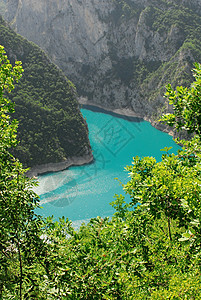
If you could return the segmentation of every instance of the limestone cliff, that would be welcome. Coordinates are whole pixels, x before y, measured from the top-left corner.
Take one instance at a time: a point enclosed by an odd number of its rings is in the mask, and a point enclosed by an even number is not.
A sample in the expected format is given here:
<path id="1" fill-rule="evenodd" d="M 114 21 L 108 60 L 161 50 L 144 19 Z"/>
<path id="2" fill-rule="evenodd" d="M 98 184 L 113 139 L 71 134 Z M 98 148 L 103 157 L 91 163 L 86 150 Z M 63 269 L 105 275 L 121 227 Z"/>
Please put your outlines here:
<path id="1" fill-rule="evenodd" d="M 190 71 L 195 61 L 201 61 L 201 0 L 179 0 L 175 1 L 159 0 L 45 0 L 7 0 L 7 11 L 6 18 L 17 32 L 39 45 L 76 85 L 80 96 L 85 98 L 88 102 L 112 109 L 130 109 L 136 115 L 153 121 L 156 116 L 164 109 L 164 101 L 163 96 L 165 84 L 170 81 L 174 84 L 187 84 L 192 80 Z"/>

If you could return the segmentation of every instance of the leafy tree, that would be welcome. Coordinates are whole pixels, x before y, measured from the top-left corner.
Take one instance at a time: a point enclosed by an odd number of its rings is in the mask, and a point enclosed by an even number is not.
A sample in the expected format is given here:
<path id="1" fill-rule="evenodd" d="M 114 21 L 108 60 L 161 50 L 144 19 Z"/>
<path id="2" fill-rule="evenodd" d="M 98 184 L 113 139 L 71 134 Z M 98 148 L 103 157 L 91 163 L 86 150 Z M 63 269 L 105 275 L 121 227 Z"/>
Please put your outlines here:
<path id="1" fill-rule="evenodd" d="M 192 133 L 193 131 L 201 137 L 201 64 L 196 63 L 193 70 L 193 74 L 195 81 L 191 84 L 190 89 L 182 86 L 178 86 L 175 91 L 169 83 L 166 88 L 167 90 L 165 96 L 169 100 L 169 104 L 173 106 L 174 113 L 170 114 L 165 114 L 160 120 L 164 122 L 171 126 L 175 126 L 177 130 L 183 129 L 188 131 Z"/>
<path id="2" fill-rule="evenodd" d="M 181 297 L 189 297 L 193 295 L 194 299 L 199 299 L 198 290 L 191 293 L 191 289 L 194 284 L 200 286 L 200 281 L 201 243 L 201 204 L 200 200 L 201 188 L 201 165 L 200 104 L 201 97 L 200 90 L 201 68 L 200 64 L 196 64 L 194 71 L 195 82 L 191 84 L 190 88 L 177 87 L 176 91 L 173 91 L 172 87 L 168 84 L 166 96 L 173 105 L 174 113 L 163 116 L 162 120 L 170 125 L 174 125 L 178 130 L 183 128 L 191 132 L 198 133 L 189 141 L 182 141 L 184 147 L 178 151 L 177 155 L 169 153 L 170 148 L 163 149 L 166 153 L 162 155 L 162 161 L 157 163 L 153 157 L 145 157 L 143 158 L 135 157 L 132 166 L 127 166 L 126 169 L 129 173 L 130 179 L 127 184 L 123 185 L 124 190 L 131 196 L 131 202 L 126 204 L 122 197 L 118 197 L 112 204 L 117 210 L 116 215 L 123 218 L 132 228 L 132 223 L 135 224 L 133 228 L 135 236 L 137 234 L 140 239 L 135 238 L 135 243 L 138 243 L 137 249 L 141 252 L 145 266 L 149 266 L 149 273 L 148 277 L 153 279 L 149 284 L 150 289 L 155 283 L 161 292 L 151 292 L 150 299 L 155 299 L 159 294 L 170 298 L 179 297 L 176 289 L 180 290 L 179 283 L 179 278 L 183 278 L 182 284 L 186 285 L 185 280 L 185 276 L 179 276 L 180 272 L 184 273 L 188 276 L 195 276 L 196 280 L 185 290 L 185 294 L 180 292 Z M 163 274 L 167 271 L 166 284 L 160 277 L 160 269 L 163 265 Z M 169 273 L 170 268 L 174 264 L 176 268 Z M 166 249 L 166 255 L 162 250 L 161 246 Z M 155 235 L 160 232 L 161 238 Z M 194 272 L 189 275 L 193 268 Z M 171 277 L 174 272 L 175 278 Z M 170 291 L 171 287 L 173 287 L 173 291 Z"/>
<path id="3" fill-rule="evenodd" d="M 10 115 L 14 110 L 14 105 L 5 96 L 14 89 L 14 82 L 18 82 L 23 71 L 20 62 L 16 62 L 14 66 L 11 65 L 2 46 L 0 46 L 0 262 L 0 297 L 2 298 L 5 291 L 8 296 L 10 292 L 15 290 L 17 300 L 23 298 L 24 284 L 25 280 L 32 280 L 31 276 L 32 270 L 31 270 L 33 259 L 34 261 L 42 243 L 39 237 L 38 228 L 41 220 L 35 216 L 34 210 L 38 203 L 38 197 L 32 190 L 34 182 L 23 175 L 25 171 L 22 167 L 21 163 L 10 153 L 11 148 L 17 145 L 16 137 L 17 121 L 11 119 Z"/>

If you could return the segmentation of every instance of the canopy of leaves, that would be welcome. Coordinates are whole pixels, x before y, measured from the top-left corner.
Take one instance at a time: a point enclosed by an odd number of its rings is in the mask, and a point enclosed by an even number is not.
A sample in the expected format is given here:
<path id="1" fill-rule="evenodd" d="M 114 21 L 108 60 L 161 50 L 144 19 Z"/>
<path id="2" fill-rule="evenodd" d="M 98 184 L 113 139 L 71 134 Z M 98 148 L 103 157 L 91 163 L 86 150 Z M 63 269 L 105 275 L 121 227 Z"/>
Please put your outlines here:
<path id="1" fill-rule="evenodd" d="M 193 71 L 195 81 L 191 84 L 190 88 L 185 88 L 182 86 L 177 87 L 175 92 L 170 84 L 166 88 L 167 90 L 165 96 L 169 100 L 169 104 L 173 106 L 174 113 L 164 115 L 161 120 L 171 126 L 175 125 L 177 130 L 183 129 L 189 132 L 193 133 L 195 132 L 201 136 L 201 66 L 198 62 L 195 66 L 196 67 Z"/>
<path id="2" fill-rule="evenodd" d="M 17 143 L 16 139 L 17 121 L 11 119 L 10 114 L 14 112 L 13 105 L 4 95 L 9 94 L 14 88 L 14 83 L 20 79 L 23 70 L 20 62 L 16 62 L 13 68 L 8 59 L 2 46 L 0 46 L 0 297 L 2 300 L 2 293 L 4 289 L 14 288 L 16 283 L 19 284 L 19 295 L 17 290 L 15 297 L 22 299 L 22 278 L 25 273 L 23 257 L 28 267 L 28 261 L 33 261 L 35 256 L 34 253 L 37 253 L 42 242 L 38 234 L 38 230 L 40 222 L 40 218 L 35 216 L 34 210 L 38 205 L 38 198 L 32 190 L 32 188 L 35 184 L 33 181 L 25 177 L 21 163 L 10 153 L 11 147 L 15 147 Z M 6 299 L 11 299 L 6 293 Z M 33 252 L 32 246 L 37 251 Z"/>

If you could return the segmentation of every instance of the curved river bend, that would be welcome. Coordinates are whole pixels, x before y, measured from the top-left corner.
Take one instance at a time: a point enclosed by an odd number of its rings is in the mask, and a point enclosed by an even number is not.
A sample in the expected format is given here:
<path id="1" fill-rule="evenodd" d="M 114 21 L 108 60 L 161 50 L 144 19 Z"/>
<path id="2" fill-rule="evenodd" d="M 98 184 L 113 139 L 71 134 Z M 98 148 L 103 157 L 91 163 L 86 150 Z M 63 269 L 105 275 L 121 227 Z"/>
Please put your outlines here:
<path id="1" fill-rule="evenodd" d="M 77 167 L 71 167 L 67 170 L 55 173 L 51 173 L 39 176 L 39 185 L 35 190 L 40 196 L 42 209 L 36 211 L 45 216 L 54 215 L 55 219 L 64 216 L 72 220 L 75 227 L 79 226 L 83 222 L 97 216 L 105 217 L 106 216 L 112 216 L 114 209 L 108 204 L 114 200 L 114 194 L 124 194 L 122 187 L 116 177 L 123 183 L 128 182 L 128 174 L 124 169 L 125 165 L 130 165 L 133 157 L 137 155 L 141 157 L 146 156 L 153 156 L 160 160 L 162 152 L 159 150 L 165 147 L 172 147 L 172 152 L 176 152 L 179 148 L 173 141 L 171 136 L 156 129 L 147 122 L 139 119 L 134 118 L 117 116 L 114 114 L 108 114 L 101 111 L 94 111 L 82 109 L 83 116 L 86 118 L 89 129 L 89 136 L 93 151 L 94 158 L 94 162 L 88 165 Z"/>

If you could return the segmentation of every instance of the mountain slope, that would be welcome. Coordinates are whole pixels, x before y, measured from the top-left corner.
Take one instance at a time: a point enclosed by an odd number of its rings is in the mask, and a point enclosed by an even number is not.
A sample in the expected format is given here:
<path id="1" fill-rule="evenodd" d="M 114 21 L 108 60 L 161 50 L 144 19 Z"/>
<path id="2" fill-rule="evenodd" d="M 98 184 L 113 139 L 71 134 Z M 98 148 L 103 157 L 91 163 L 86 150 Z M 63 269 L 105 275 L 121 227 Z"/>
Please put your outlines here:
<path id="1" fill-rule="evenodd" d="M 201 0 L 195 0 L 190 1 L 184 0 L 171 1 L 165 0 L 105 0 L 101 1 L 87 0 L 50 1 L 8 0 L 7 18 L 18 33 L 22 34 L 39 45 L 49 54 L 51 58 L 77 86 L 79 95 L 96 104 L 109 108 L 129 108 L 137 115 L 153 121 L 164 109 L 163 88 L 166 83 L 170 81 L 174 84 L 181 84 L 188 85 L 191 80 L 191 70 L 195 61 L 201 61 L 201 18 L 200 14 Z"/>
<path id="2" fill-rule="evenodd" d="M 73 85 L 54 64 L 52 64 L 44 52 L 37 46 L 18 35 L 12 30 L 7 25 L 1 17 L 0 22 L 0 43 L 4 46 L 9 58 L 12 62 L 16 60 L 21 60 L 24 70 L 22 78 L 16 88 L 9 97 L 16 103 L 14 117 L 19 120 L 18 137 L 20 142 L 14 153 L 25 166 L 31 167 L 37 165 L 49 163 L 61 162 L 72 157 L 92 156 L 88 136 L 88 131 L 86 123 L 81 114 L 78 105 L 76 92 Z"/>

